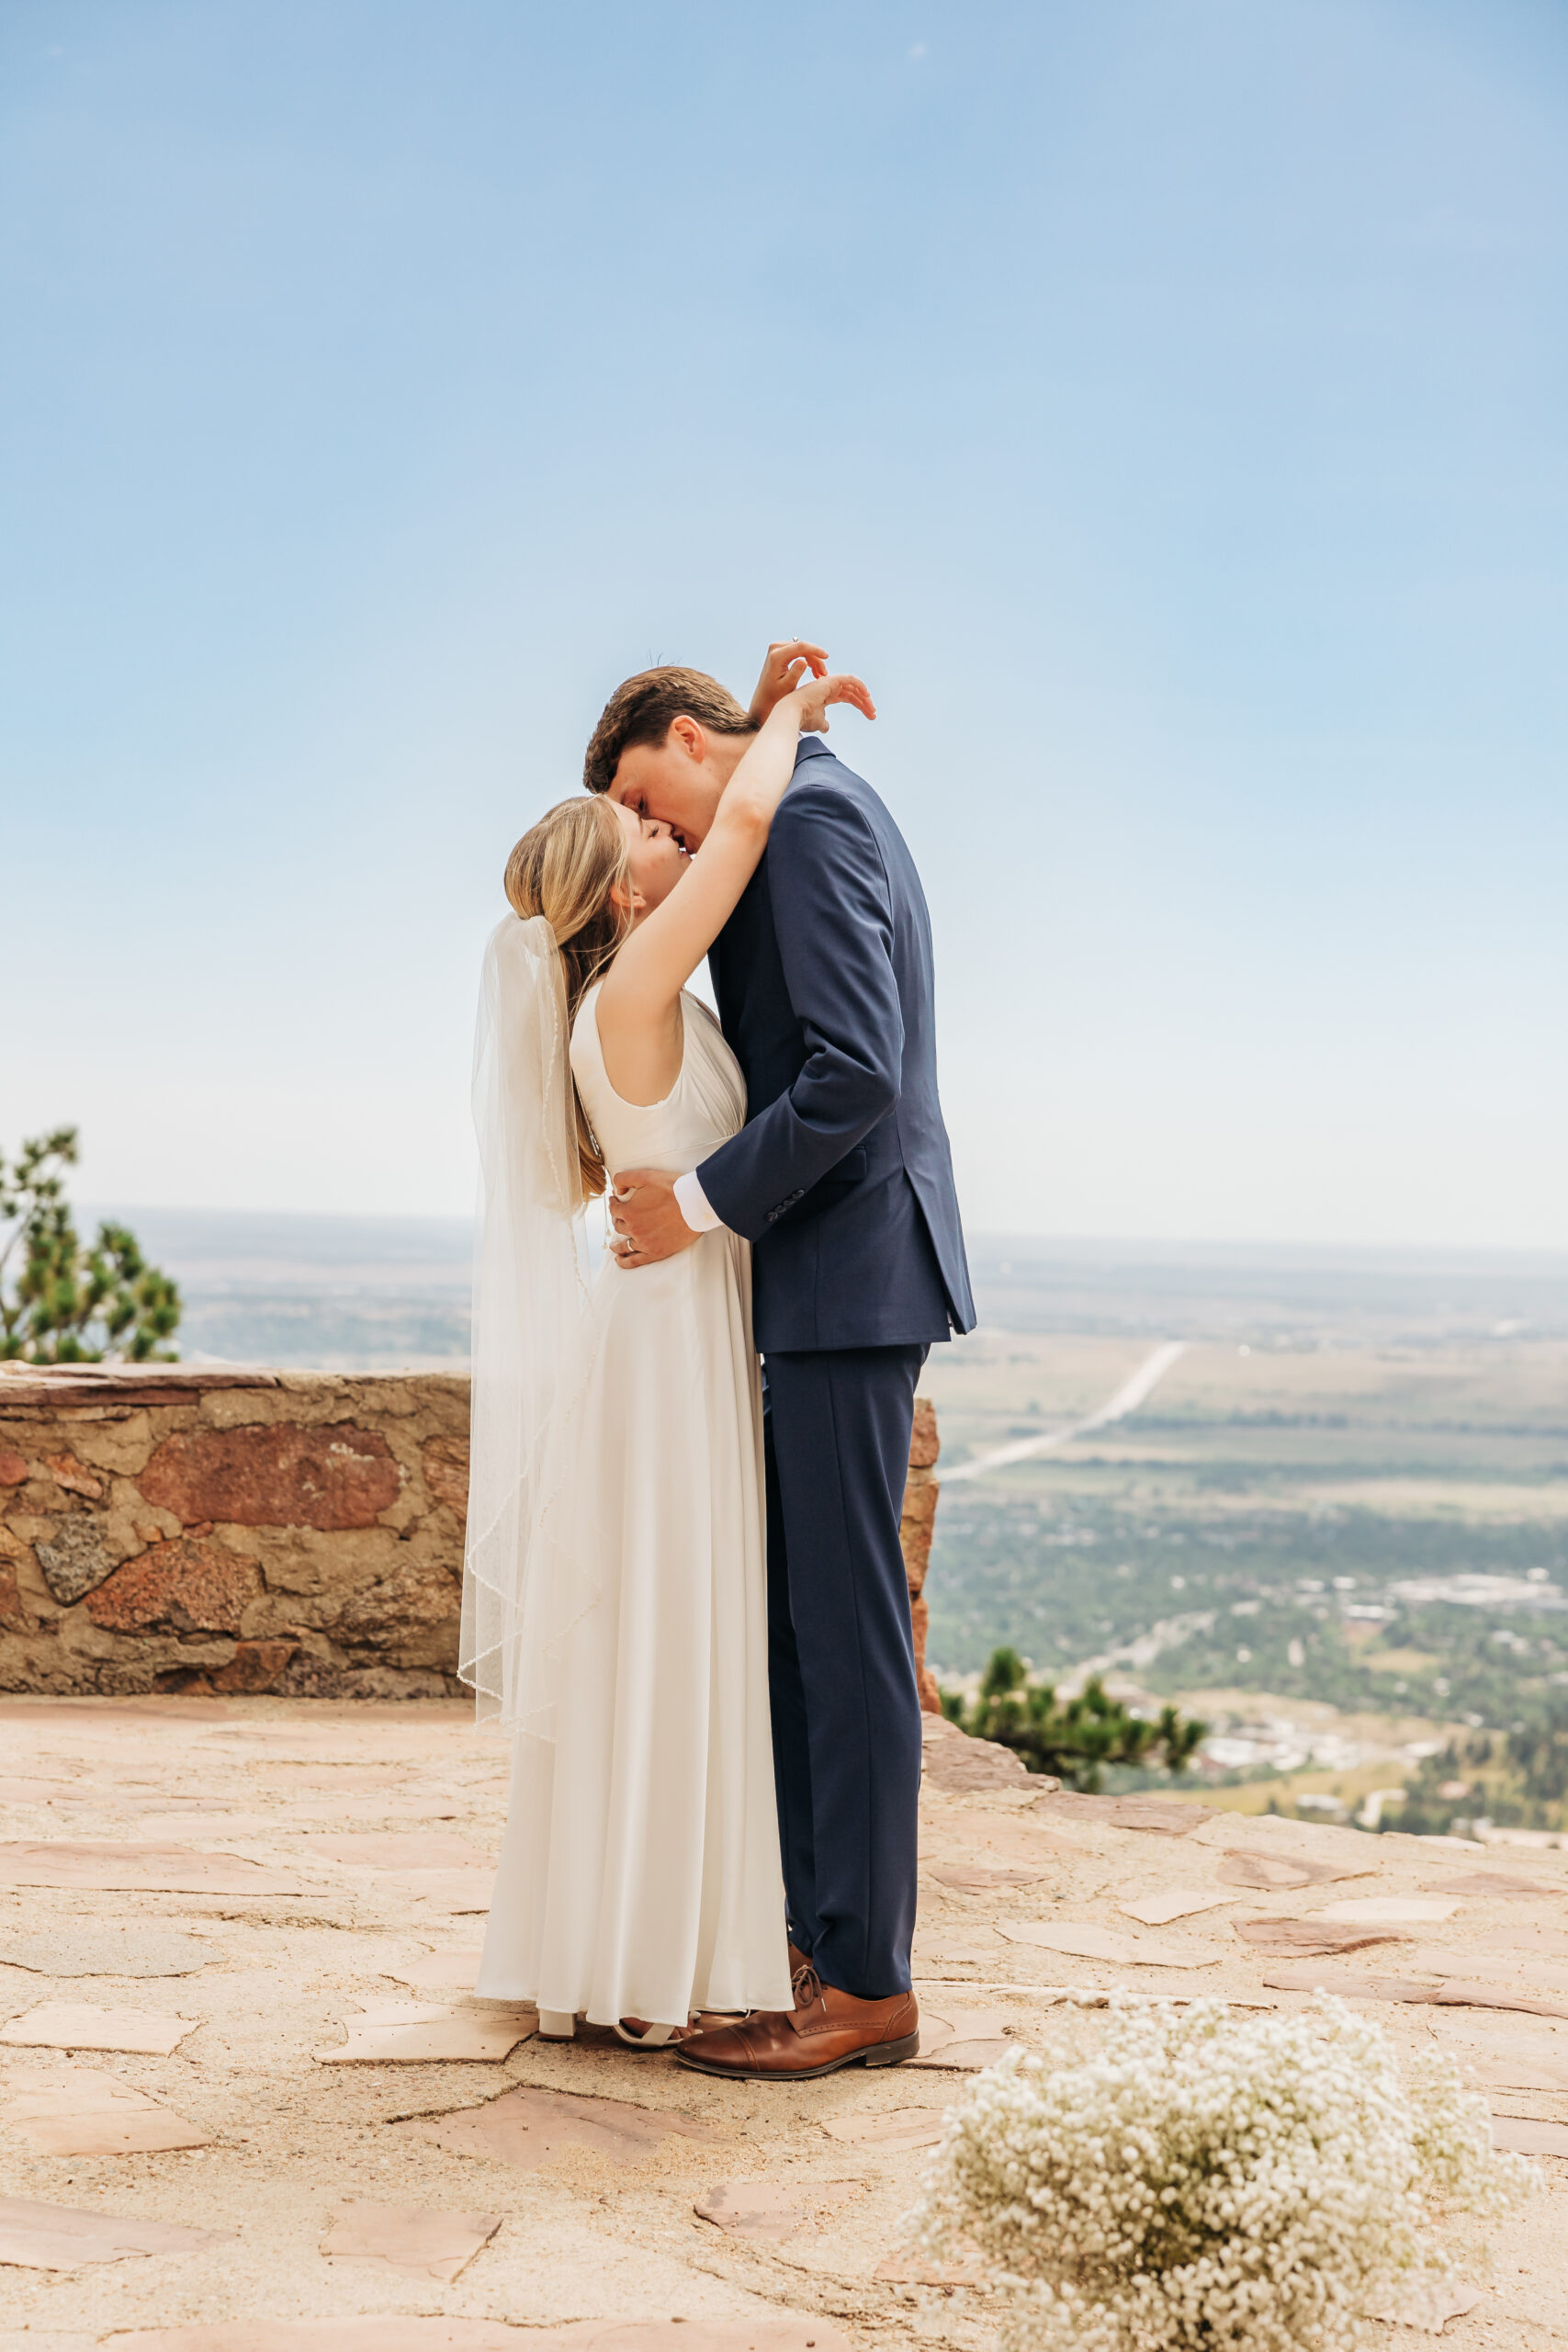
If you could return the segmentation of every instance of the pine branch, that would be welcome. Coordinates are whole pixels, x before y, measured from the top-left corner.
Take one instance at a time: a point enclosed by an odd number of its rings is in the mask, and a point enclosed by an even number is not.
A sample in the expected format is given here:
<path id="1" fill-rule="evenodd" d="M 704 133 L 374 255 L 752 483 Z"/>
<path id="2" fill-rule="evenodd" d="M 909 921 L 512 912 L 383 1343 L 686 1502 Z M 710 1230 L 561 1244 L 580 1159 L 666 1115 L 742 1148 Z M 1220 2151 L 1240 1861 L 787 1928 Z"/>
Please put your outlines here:
<path id="1" fill-rule="evenodd" d="M 63 1170 L 78 1161 L 78 1130 L 65 1127 L 24 1142 L 13 1164 L 0 1156 L 0 1216 L 15 1220 L 0 1251 L 0 1360 L 58 1363 L 100 1362 L 108 1354 L 136 1361 L 175 1361 L 176 1350 L 158 1344 L 171 1338 L 181 1320 L 182 1304 L 176 1283 L 145 1260 L 133 1231 L 122 1225 L 104 1222 L 91 1248 L 80 1242 L 65 1195 Z M 7 1286 L 6 1271 L 19 1246 L 21 1263 Z"/>

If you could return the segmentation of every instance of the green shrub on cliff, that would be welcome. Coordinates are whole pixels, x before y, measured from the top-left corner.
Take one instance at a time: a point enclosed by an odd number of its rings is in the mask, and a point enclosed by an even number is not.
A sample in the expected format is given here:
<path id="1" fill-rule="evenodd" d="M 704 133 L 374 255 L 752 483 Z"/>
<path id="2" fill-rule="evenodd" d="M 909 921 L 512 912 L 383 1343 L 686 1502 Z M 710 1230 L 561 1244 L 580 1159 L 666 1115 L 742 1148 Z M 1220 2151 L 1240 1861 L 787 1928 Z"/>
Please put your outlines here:
<path id="1" fill-rule="evenodd" d="M 178 1351 L 164 1344 L 177 1329 L 183 1308 L 173 1279 L 145 1262 L 133 1233 L 123 1225 L 104 1221 L 90 1247 L 79 1238 L 64 1193 L 63 1170 L 78 1160 L 78 1130 L 67 1126 L 24 1142 L 10 1164 L 0 1154 L 0 1229 L 8 1225 L 0 1241 L 0 1360 L 51 1363 L 115 1361 L 175 1361 Z"/>
<path id="2" fill-rule="evenodd" d="M 1175 1776 L 1183 1771 L 1207 1732 L 1206 1724 L 1181 1717 L 1174 1706 L 1167 1705 L 1154 1721 L 1135 1714 L 1106 1692 L 1099 1677 L 1090 1678 L 1080 1695 L 1059 1703 L 1054 1689 L 1029 1683 L 1025 1661 L 1010 1646 L 993 1651 L 974 1704 L 966 1707 L 960 1693 L 942 1693 L 943 1713 L 968 1734 L 1005 1746 L 1021 1755 L 1031 1771 L 1054 1774 L 1079 1791 L 1096 1792 L 1106 1767 L 1161 1765 Z"/>

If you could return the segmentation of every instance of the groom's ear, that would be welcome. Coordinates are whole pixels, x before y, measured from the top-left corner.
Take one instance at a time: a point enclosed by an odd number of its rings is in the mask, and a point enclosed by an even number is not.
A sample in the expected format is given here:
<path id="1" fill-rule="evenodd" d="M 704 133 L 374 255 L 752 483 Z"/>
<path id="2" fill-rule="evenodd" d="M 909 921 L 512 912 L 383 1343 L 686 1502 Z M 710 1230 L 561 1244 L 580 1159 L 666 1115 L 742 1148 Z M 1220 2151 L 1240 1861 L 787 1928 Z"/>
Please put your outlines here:
<path id="1" fill-rule="evenodd" d="M 706 741 L 703 729 L 694 719 L 684 714 L 678 714 L 671 721 L 666 742 L 667 748 L 682 750 L 688 757 L 699 762 L 705 760 L 707 753 Z"/>

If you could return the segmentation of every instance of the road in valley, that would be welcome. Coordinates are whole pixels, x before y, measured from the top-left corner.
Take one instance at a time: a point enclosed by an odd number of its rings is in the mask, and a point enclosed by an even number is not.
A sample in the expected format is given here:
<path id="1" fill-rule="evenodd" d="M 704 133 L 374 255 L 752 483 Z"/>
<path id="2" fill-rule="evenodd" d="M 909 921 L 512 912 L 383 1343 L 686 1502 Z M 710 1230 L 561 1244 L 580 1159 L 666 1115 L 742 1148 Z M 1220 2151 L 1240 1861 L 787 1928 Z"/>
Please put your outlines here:
<path id="1" fill-rule="evenodd" d="M 984 1476 L 987 1472 L 1055 1451 L 1091 1431 L 1124 1419 L 1141 1407 L 1190 1343 L 1168 1340 L 1156 1347 L 1134 1374 L 1093 1413 L 1058 1430 L 998 1446 L 942 1472 L 943 1486 Z"/>

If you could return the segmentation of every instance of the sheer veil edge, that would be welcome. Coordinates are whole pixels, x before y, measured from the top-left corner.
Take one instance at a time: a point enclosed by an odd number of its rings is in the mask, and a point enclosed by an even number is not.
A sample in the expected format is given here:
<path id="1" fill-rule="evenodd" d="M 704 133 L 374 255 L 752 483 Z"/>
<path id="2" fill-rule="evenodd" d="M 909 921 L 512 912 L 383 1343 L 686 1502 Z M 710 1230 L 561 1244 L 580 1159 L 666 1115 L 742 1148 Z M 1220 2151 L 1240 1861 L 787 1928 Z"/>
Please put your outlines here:
<path id="1" fill-rule="evenodd" d="M 570 1600 L 561 1588 L 561 1559 L 546 1564 L 544 1526 L 561 1466 L 559 1421 L 570 1416 L 588 1374 L 584 1349 L 589 1308 L 583 1195 L 578 1156 L 564 975 L 552 928 L 543 916 L 523 921 L 509 912 L 490 937 L 484 956 L 474 1054 L 472 1102 L 479 1159 L 473 1299 L 470 1467 L 458 1672 L 475 1691 L 477 1721 L 505 1730 L 530 1729 L 550 1736 L 549 1711 L 539 1679 L 541 1634 L 547 1646 L 590 1598 L 581 1582 Z"/>

